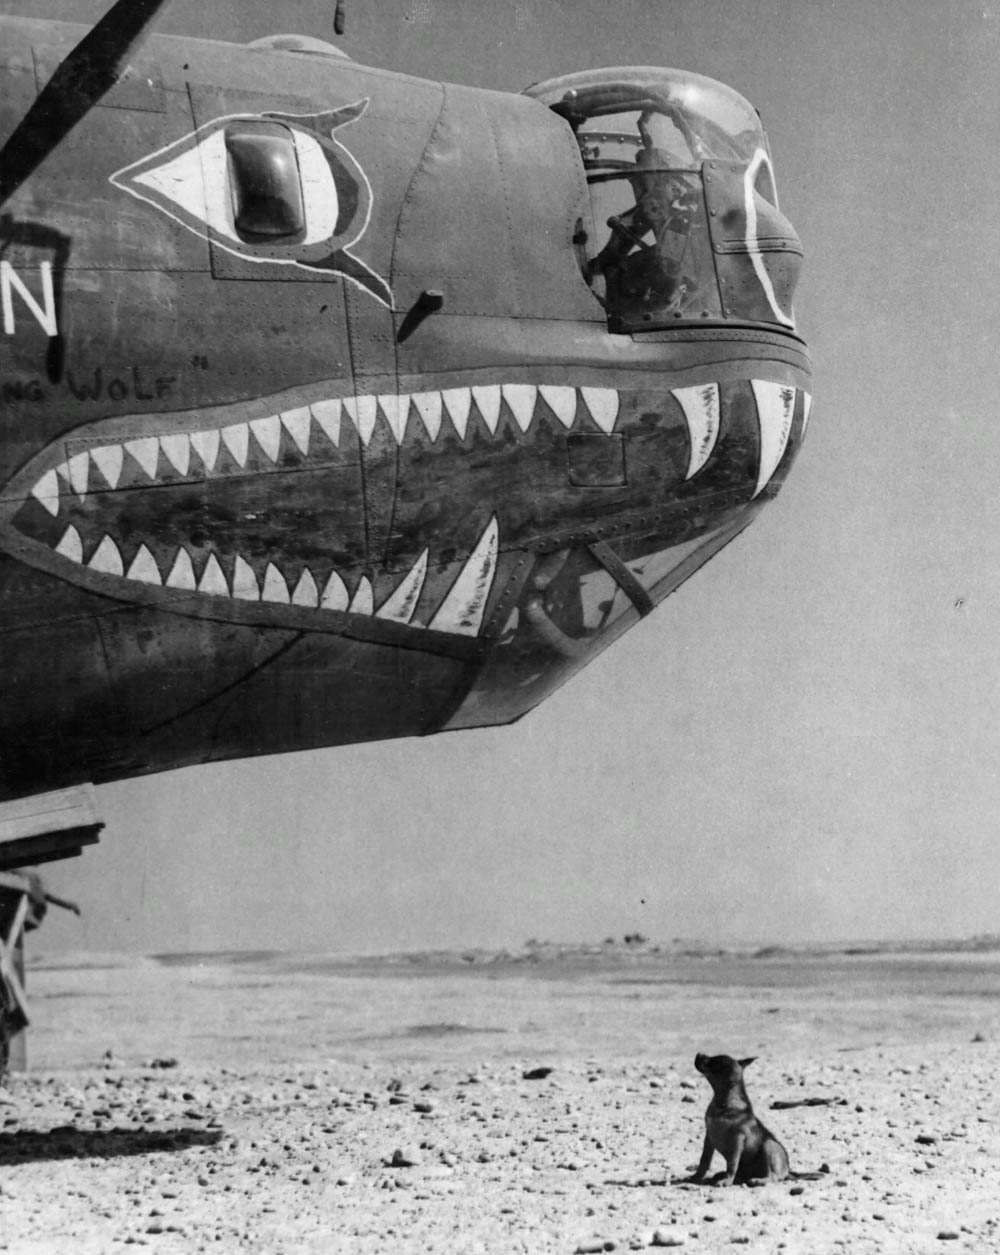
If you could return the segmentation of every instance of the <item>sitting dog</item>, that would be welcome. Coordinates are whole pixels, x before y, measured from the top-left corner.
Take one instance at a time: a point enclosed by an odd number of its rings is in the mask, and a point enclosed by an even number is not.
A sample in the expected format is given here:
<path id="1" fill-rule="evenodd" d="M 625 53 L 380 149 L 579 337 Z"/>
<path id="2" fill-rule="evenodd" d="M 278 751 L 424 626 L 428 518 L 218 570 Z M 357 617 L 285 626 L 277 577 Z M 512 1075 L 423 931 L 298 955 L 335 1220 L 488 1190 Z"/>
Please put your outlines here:
<path id="1" fill-rule="evenodd" d="M 705 1178 L 715 1150 L 726 1160 L 726 1170 L 714 1182 L 723 1185 L 779 1182 L 788 1179 L 819 1179 L 820 1174 L 791 1172 L 786 1149 L 755 1115 L 743 1081 L 743 1070 L 755 1060 L 750 1057 L 739 1061 L 727 1055 L 709 1056 L 697 1053 L 694 1066 L 710 1083 L 714 1094 L 705 1113 L 706 1134 L 700 1162 L 690 1181 L 699 1182 Z"/>

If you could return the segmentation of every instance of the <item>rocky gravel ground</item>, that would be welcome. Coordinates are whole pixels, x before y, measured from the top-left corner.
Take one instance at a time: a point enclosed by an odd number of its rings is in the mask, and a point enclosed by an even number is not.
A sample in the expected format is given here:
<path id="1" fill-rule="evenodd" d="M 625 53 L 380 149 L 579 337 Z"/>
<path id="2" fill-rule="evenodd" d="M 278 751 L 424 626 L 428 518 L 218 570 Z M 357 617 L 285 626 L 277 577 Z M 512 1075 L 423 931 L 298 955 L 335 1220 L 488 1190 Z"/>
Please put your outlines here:
<path id="1" fill-rule="evenodd" d="M 685 1054 L 643 1048 L 644 1015 L 605 1026 L 593 1051 L 567 1033 L 556 1050 L 560 1022 L 588 993 L 577 983 L 559 1007 L 558 985 L 531 981 L 505 1009 L 541 1026 L 537 1054 L 525 1055 L 523 1034 L 511 1041 L 432 1018 L 421 1032 L 369 1051 L 355 1045 L 349 1058 L 276 1062 L 234 1041 L 234 1064 L 163 1054 L 137 1059 L 111 1054 L 85 1066 L 49 1067 L 12 1077 L 0 1097 L 0 1251 L 110 1254 L 143 1245 L 159 1252 L 357 1253 L 440 1252 L 449 1255 L 529 1255 L 679 1247 L 695 1251 L 877 1252 L 1000 1251 L 1000 1056 L 994 1035 L 957 1027 L 953 1007 L 937 1032 L 914 1034 L 907 1024 L 882 1044 L 822 1047 L 822 1033 L 783 1029 L 787 1047 L 780 1051 L 769 1022 L 760 1059 L 748 1069 L 747 1082 L 759 1114 L 789 1148 L 793 1168 L 820 1172 L 820 1179 L 731 1189 L 683 1182 L 699 1158 L 708 1088 Z M 456 999 L 444 977 L 422 997 L 432 1015 Z M 100 1039 L 99 1007 L 92 998 L 78 1028 L 88 1046 Z M 176 975 L 157 988 L 183 1013 L 183 987 Z M 198 1051 L 181 1018 L 162 1039 Z M 216 1004 L 238 996 L 221 977 L 212 983 Z M 475 982 L 466 982 L 464 1006 L 477 997 Z M 983 1025 L 982 1007 L 970 1004 L 969 1014 Z M 746 1015 L 749 994 L 732 994 Z M 795 1023 L 808 1028 L 802 1003 Z M 723 1025 L 705 1023 L 706 1038 Z"/>

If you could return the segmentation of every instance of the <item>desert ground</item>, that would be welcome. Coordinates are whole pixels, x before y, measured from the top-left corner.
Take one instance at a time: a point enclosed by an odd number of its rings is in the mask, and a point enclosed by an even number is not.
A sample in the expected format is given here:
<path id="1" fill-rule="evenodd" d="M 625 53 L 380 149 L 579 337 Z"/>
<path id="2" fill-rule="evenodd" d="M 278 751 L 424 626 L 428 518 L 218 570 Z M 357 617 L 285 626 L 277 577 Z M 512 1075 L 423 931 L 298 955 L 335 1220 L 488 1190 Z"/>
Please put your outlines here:
<path id="1" fill-rule="evenodd" d="M 28 1071 L 11 1075 L 0 1095 L 0 1250 L 17 1253 L 208 1252 L 494 1255 L 541 1255 L 680 1246 L 692 1252 L 1000 1252 L 1000 955 L 689 957 L 618 947 L 601 950 L 540 948 L 518 955 L 404 956 L 382 962 L 279 955 L 34 957 L 28 979 L 33 1011 Z M 820 1172 L 820 1179 L 731 1188 L 684 1183 L 699 1159 L 709 1087 L 692 1066 L 696 1051 L 757 1057 L 746 1078 L 758 1114 L 786 1145 L 794 1169 Z"/>

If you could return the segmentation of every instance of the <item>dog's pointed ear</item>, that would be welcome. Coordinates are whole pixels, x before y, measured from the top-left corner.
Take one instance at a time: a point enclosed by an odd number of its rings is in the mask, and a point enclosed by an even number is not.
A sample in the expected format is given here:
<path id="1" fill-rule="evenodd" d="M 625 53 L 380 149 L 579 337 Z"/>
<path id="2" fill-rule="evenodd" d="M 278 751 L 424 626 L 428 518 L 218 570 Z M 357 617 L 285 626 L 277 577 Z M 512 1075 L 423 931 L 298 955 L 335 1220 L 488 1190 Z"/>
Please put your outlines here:
<path id="1" fill-rule="evenodd" d="M 746 1069 L 751 1063 L 755 1062 L 756 1057 L 749 1057 L 738 1061 L 741 1069 Z"/>

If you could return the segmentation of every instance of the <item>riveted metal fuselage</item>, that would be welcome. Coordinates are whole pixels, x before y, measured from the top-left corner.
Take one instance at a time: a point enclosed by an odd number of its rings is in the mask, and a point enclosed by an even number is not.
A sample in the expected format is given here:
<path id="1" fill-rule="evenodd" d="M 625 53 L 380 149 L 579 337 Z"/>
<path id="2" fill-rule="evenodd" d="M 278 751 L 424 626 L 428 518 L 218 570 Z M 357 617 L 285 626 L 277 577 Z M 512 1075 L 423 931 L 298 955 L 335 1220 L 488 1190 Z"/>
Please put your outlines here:
<path id="1" fill-rule="evenodd" d="M 4 355 L 0 386 L 0 575 L 5 696 L 0 706 L 0 794 L 9 795 L 220 759 L 507 721 L 523 714 L 740 531 L 785 478 L 809 417 L 810 375 L 805 347 L 790 330 L 731 320 L 616 335 L 578 268 L 573 242 L 587 187 L 567 124 L 537 100 L 413 80 L 321 57 L 154 38 L 136 65 L 8 201 L 0 230 Z M 9 135 L 79 31 L 6 19 L 2 135 Z M 277 188 L 283 235 L 270 231 L 254 161 L 297 172 L 292 192 Z M 428 290 L 442 298 L 424 318 L 405 320 Z"/>

